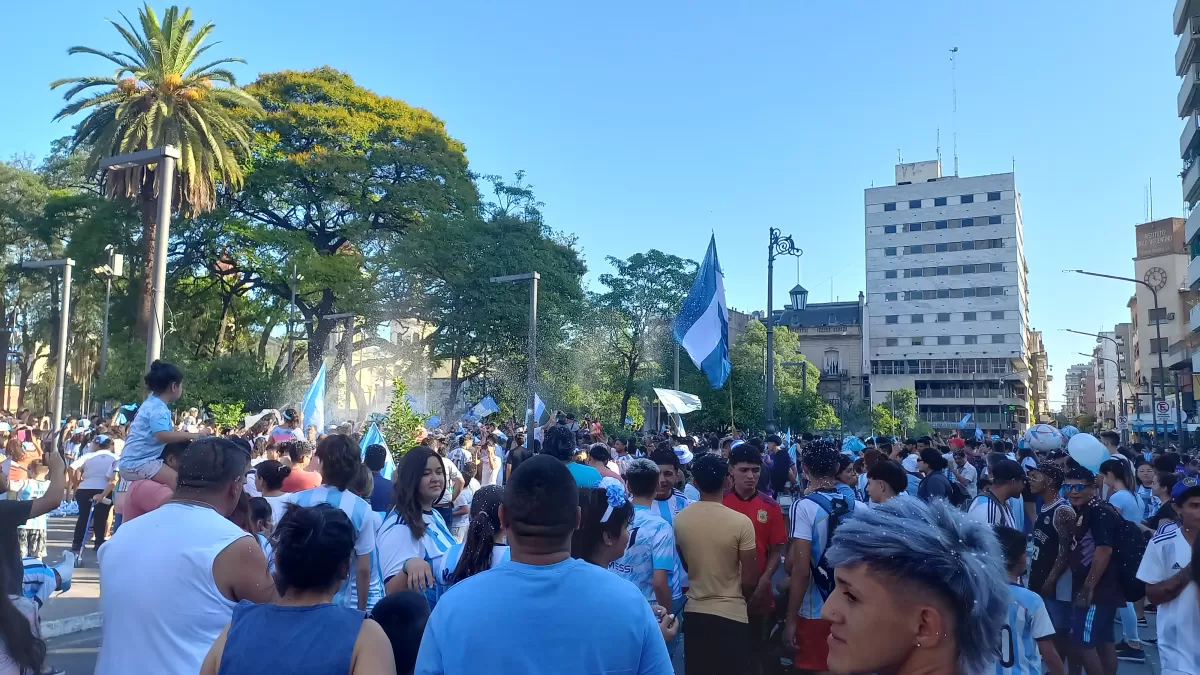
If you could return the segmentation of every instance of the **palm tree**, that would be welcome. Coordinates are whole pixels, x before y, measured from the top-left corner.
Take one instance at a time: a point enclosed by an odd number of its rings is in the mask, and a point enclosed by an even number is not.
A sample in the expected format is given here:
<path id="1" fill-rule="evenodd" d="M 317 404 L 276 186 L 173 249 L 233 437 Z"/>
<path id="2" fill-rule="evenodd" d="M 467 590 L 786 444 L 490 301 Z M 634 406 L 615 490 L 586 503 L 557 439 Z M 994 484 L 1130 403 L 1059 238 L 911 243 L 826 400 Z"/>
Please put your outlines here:
<path id="1" fill-rule="evenodd" d="M 237 86 L 235 76 L 223 65 L 245 60 L 227 57 L 199 66 L 193 64 L 215 43 L 201 46 L 215 27 L 211 22 L 197 28 L 190 8 L 169 7 L 161 21 L 147 4 L 139 12 L 140 30 L 122 14 L 126 25 L 112 22 L 132 52 L 106 52 L 83 46 L 70 47 L 68 54 L 95 54 L 118 65 L 113 76 L 68 78 L 52 82 L 51 89 L 72 84 L 63 97 L 70 103 L 53 118 L 59 121 L 87 109 L 88 115 L 75 127 L 74 146 L 88 149 L 88 170 L 99 174 L 102 158 L 168 145 L 179 148 L 172 208 L 190 217 L 214 209 L 218 181 L 234 191 L 242 186 L 243 172 L 240 162 L 249 155 L 251 134 L 248 121 L 263 109 L 256 99 Z M 109 172 L 100 176 L 109 196 L 134 200 L 140 206 L 145 252 L 136 335 L 145 335 L 150 313 L 152 268 L 157 226 L 158 196 L 155 168 L 144 166 Z M 106 90 L 75 100 L 76 96 L 97 86 Z"/>

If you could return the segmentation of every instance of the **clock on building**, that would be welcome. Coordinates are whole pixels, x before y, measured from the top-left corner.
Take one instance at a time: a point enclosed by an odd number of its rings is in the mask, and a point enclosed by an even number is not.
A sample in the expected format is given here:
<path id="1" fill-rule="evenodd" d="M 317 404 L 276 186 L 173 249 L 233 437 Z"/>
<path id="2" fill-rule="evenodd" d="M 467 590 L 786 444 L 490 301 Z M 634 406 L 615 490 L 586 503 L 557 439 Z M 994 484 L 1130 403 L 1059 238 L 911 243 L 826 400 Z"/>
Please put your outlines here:
<path id="1" fill-rule="evenodd" d="M 1156 291 L 1160 290 L 1166 286 L 1168 278 L 1167 273 L 1162 267 L 1154 267 L 1146 271 L 1144 278 L 1145 283 Z"/>

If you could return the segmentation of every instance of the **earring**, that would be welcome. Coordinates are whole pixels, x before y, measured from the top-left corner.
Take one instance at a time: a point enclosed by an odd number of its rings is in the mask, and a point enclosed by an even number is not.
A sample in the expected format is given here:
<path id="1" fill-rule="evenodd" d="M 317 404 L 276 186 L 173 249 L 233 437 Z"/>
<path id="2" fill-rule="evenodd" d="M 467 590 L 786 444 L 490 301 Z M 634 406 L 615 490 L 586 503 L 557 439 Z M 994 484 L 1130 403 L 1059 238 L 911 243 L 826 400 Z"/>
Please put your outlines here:
<path id="1" fill-rule="evenodd" d="M 921 646 L 921 644 L 919 640 L 915 642 L 916 647 L 920 648 Z"/>

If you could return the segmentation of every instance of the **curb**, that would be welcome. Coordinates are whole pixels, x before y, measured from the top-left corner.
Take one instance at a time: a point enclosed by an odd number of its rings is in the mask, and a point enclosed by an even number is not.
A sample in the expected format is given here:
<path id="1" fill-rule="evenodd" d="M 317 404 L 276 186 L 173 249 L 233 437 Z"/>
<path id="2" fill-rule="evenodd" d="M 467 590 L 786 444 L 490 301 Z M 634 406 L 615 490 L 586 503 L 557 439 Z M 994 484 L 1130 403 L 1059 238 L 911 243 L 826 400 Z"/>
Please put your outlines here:
<path id="1" fill-rule="evenodd" d="M 41 635 L 42 639 L 48 639 L 85 631 L 102 626 L 103 622 L 102 614 L 98 612 L 88 614 L 41 622 Z"/>

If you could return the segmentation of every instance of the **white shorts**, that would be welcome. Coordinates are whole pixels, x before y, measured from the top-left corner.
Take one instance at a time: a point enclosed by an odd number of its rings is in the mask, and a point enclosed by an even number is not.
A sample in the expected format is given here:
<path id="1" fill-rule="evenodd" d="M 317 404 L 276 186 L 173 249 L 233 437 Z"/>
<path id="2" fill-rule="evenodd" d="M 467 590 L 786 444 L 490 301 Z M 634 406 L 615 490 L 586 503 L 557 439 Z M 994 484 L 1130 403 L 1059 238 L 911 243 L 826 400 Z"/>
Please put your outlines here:
<path id="1" fill-rule="evenodd" d="M 142 464 L 132 467 L 120 469 L 120 474 L 122 479 L 130 481 L 145 479 L 153 479 L 162 468 L 164 464 L 162 459 L 152 459 Z"/>

